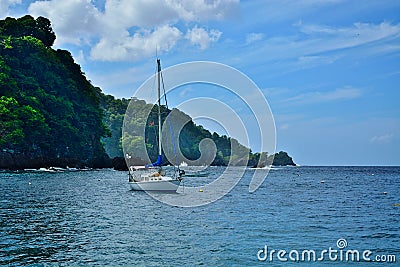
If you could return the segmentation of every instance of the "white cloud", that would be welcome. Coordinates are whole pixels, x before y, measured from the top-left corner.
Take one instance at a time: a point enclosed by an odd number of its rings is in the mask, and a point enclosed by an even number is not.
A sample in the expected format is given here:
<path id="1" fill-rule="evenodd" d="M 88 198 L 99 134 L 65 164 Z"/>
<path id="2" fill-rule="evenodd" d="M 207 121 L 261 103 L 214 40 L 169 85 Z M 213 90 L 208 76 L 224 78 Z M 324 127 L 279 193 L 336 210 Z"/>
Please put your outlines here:
<path id="1" fill-rule="evenodd" d="M 361 23 L 355 23 L 350 27 L 340 28 L 315 25 L 307 25 L 301 26 L 300 31 L 315 38 L 326 40 L 324 43 L 326 47 L 322 50 L 331 50 L 347 48 L 358 46 L 381 40 L 386 38 L 395 37 L 400 33 L 400 24 L 394 25 L 386 22 L 379 23 L 381 24 Z"/>
<path id="2" fill-rule="evenodd" d="M 9 8 L 13 5 L 17 4 L 21 4 L 21 0 L 0 0 L 0 18 L 5 17 L 9 15 Z"/>
<path id="3" fill-rule="evenodd" d="M 395 134 L 383 134 L 385 135 L 374 136 L 370 139 L 370 143 L 375 144 L 381 144 L 388 143 L 393 139 L 394 135 Z"/>
<path id="4" fill-rule="evenodd" d="M 376 55 L 377 53 L 382 54 L 392 53 L 400 50 L 398 43 L 400 32 L 400 23 L 396 24 L 384 22 L 378 24 L 370 23 L 355 23 L 347 27 L 332 27 L 320 25 L 308 25 L 303 22 L 297 26 L 298 32 L 290 35 L 276 35 L 259 41 L 257 47 L 250 50 L 241 57 L 253 58 L 257 61 L 260 54 L 264 54 L 263 61 L 266 57 L 269 62 L 279 62 L 284 63 L 283 69 L 279 73 L 319 66 L 332 63 L 341 58 L 346 57 L 358 57 Z"/>
<path id="5" fill-rule="evenodd" d="M 195 0 L 191 1 L 177 0 L 105 0 L 104 12 L 99 10 L 91 0 L 52 0 L 50 1 L 36 1 L 29 6 L 29 12 L 35 16 L 46 16 L 52 21 L 52 25 L 57 35 L 56 45 L 60 46 L 65 43 L 80 45 L 86 44 L 92 46 L 91 59 L 108 61 L 121 60 L 135 60 L 154 53 L 157 45 L 161 52 L 171 50 L 183 36 L 182 32 L 187 32 L 186 37 L 192 45 L 197 46 L 201 49 L 207 49 L 212 42 L 217 42 L 222 33 L 215 29 L 208 31 L 201 27 L 189 28 L 191 23 L 207 22 L 211 20 L 220 20 L 230 17 L 235 13 L 238 6 L 239 0 Z"/>
<path id="6" fill-rule="evenodd" d="M 101 18 L 101 13 L 93 5 L 90 0 L 71 0 L 67 1 L 61 0 L 53 0 L 51 1 L 36 1 L 29 6 L 29 13 L 35 16 L 44 16 L 50 19 L 57 36 L 56 45 L 60 45 L 64 43 L 80 44 L 89 42 L 91 36 L 97 35 L 103 26 Z"/>
<path id="7" fill-rule="evenodd" d="M 289 67 L 287 71 L 285 72 L 291 72 L 306 69 L 317 67 L 321 65 L 326 65 L 334 63 L 334 62 L 340 58 L 339 56 L 335 55 L 331 55 L 327 56 L 301 56 L 298 58 L 293 62 L 289 63 Z M 283 73 L 286 71 L 281 72 Z"/>
<path id="8" fill-rule="evenodd" d="M 328 102 L 342 100 L 346 100 L 358 98 L 362 95 L 361 90 L 356 88 L 346 87 L 344 88 L 340 88 L 333 91 L 323 92 L 312 92 L 299 95 L 285 100 L 285 102 L 290 102 L 298 104 L 308 104 L 315 103 Z"/>
<path id="9" fill-rule="evenodd" d="M 261 40 L 264 38 L 264 34 L 262 33 L 251 33 L 247 35 L 246 40 L 246 44 L 250 44 Z"/>
<path id="10" fill-rule="evenodd" d="M 185 37 L 190 40 L 191 44 L 196 45 L 198 45 L 202 50 L 207 49 L 210 45 L 212 43 L 218 41 L 222 33 L 220 31 L 213 29 L 208 32 L 203 28 L 200 28 L 196 26 L 192 29 L 189 29 Z"/>
<path id="11" fill-rule="evenodd" d="M 281 130 L 288 130 L 290 127 L 291 126 L 287 123 L 285 123 L 279 126 L 280 131 Z"/>
<path id="12" fill-rule="evenodd" d="M 371 54 L 374 50 L 381 51 L 383 45 L 387 46 L 390 42 L 399 38 L 400 32 L 400 24 L 392 24 L 387 22 L 383 22 L 379 24 L 367 23 L 355 23 L 348 27 L 332 27 L 317 25 L 306 25 L 302 24 L 299 29 L 305 36 L 294 36 L 285 40 L 282 38 L 277 40 L 278 42 L 274 44 L 279 49 L 293 49 L 292 52 L 286 55 L 297 54 L 298 57 L 314 55 L 318 55 L 324 53 L 343 51 L 347 49 L 358 48 L 364 48 L 367 54 Z M 395 47 L 391 47 L 391 52 L 395 49 L 399 50 L 399 46 Z"/>
<path id="13" fill-rule="evenodd" d="M 145 30 L 135 33 L 132 37 L 127 31 L 125 36 L 117 38 L 111 38 L 103 37 L 92 49 L 91 54 L 91 58 L 95 60 L 112 61 L 125 61 L 142 59 L 143 57 L 155 54 L 156 49 L 160 52 L 165 52 L 170 51 L 181 37 L 182 33 L 176 28 L 165 25 L 158 28 L 153 31 Z"/>
<path id="14" fill-rule="evenodd" d="M 183 98 L 186 97 L 192 93 L 195 92 L 195 89 L 193 88 L 189 85 L 187 86 L 185 86 L 179 93 L 179 97 Z"/>
<path id="15" fill-rule="evenodd" d="M 124 25 L 128 27 L 134 25 L 142 27 L 151 27 L 158 26 L 162 24 L 169 24 L 181 20 L 188 22 L 195 21 L 218 20 L 226 18 L 232 15 L 235 11 L 239 2 L 238 0 L 216 0 L 212 1 L 198 0 L 185 1 L 185 0 L 128 0 L 107 0 L 105 6 L 105 15 L 112 20 L 117 20 L 120 25 Z"/>
<path id="16" fill-rule="evenodd" d="M 107 0 L 105 4 L 105 9 L 104 18 L 108 23 L 125 29 L 133 26 L 142 27 L 152 27 L 163 24 L 169 23 L 179 18 L 176 10 L 167 1 L 147 0 L 148 1 L 138 0 L 133 1 L 129 0 Z"/>
<path id="17" fill-rule="evenodd" d="M 79 50 L 78 54 L 76 57 L 74 54 L 74 60 L 80 65 L 81 65 L 86 62 L 85 56 L 83 50 Z"/>

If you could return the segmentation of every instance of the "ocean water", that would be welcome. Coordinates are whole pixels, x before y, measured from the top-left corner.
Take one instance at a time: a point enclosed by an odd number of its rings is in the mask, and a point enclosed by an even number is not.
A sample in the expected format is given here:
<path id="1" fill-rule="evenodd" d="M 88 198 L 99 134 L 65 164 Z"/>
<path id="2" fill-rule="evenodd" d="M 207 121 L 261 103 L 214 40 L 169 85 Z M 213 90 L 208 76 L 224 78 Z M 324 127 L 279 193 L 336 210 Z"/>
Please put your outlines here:
<path id="1" fill-rule="evenodd" d="M 204 206 L 192 208 L 173 207 L 159 202 L 143 192 L 129 191 L 127 173 L 109 170 L 63 173 L 0 173 L 0 265 L 5 266 L 242 266 L 322 266 L 363 266 L 367 264 L 362 256 L 364 252 L 369 266 L 400 266 L 400 167 L 290 167 L 271 170 L 261 187 L 253 193 L 247 192 L 252 170 L 248 170 L 235 188 L 220 200 Z M 200 185 L 223 171 L 221 167 L 210 167 L 208 177 L 187 177 L 185 185 Z M 359 251 L 360 262 L 350 257 L 355 250 Z M 351 249 L 347 262 L 346 254 Z M 315 251 L 315 259 L 310 251 Z M 376 260 L 392 261 L 384 263 Z M 181 197 L 177 194 L 169 197 Z"/>

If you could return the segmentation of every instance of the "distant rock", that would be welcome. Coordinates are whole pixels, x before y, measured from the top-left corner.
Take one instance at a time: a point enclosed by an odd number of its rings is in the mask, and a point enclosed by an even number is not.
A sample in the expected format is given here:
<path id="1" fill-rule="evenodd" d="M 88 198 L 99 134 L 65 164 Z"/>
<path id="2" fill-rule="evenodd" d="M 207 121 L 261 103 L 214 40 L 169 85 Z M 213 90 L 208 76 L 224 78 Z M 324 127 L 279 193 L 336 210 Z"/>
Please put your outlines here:
<path id="1" fill-rule="evenodd" d="M 273 166 L 296 166 L 296 165 L 293 161 L 292 157 L 289 156 L 287 152 L 281 151 L 279 153 L 275 153 L 273 160 Z"/>

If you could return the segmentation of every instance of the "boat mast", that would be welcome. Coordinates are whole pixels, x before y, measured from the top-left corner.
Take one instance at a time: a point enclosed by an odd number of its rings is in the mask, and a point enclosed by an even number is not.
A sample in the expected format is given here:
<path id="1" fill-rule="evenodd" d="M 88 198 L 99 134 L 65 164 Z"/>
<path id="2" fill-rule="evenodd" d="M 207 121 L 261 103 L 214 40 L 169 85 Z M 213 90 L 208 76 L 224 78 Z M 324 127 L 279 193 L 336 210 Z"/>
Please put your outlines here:
<path id="1" fill-rule="evenodd" d="M 160 156 L 162 152 L 161 143 L 161 96 L 160 89 L 161 71 L 161 66 L 160 59 L 157 59 L 158 73 L 158 142 L 159 154 Z"/>

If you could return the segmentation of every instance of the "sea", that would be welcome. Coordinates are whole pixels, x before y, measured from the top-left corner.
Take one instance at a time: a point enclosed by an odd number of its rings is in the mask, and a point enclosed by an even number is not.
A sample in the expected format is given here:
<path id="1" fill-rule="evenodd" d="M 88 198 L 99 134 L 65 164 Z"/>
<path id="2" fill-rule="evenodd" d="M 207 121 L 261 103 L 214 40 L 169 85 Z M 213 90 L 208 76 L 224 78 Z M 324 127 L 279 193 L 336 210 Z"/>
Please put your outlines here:
<path id="1" fill-rule="evenodd" d="M 167 205 L 144 192 L 130 191 L 127 172 L 120 172 L 109 169 L 73 172 L 0 172 L 0 266 L 326 266 L 400 266 L 400 167 L 302 167 L 271 168 L 263 184 L 253 193 L 249 193 L 249 183 L 255 170 L 247 169 L 235 187 L 217 200 L 208 204 L 195 207 L 182 207 Z M 185 178 L 185 186 L 195 185 L 200 188 L 225 171 L 223 167 L 209 167 L 198 176 L 192 175 Z M 169 194 L 167 198 L 179 198 L 186 194 L 184 189 L 175 194 Z M 193 199 L 207 192 L 200 190 L 192 195 Z M 235 171 L 228 173 L 235 177 Z"/>

